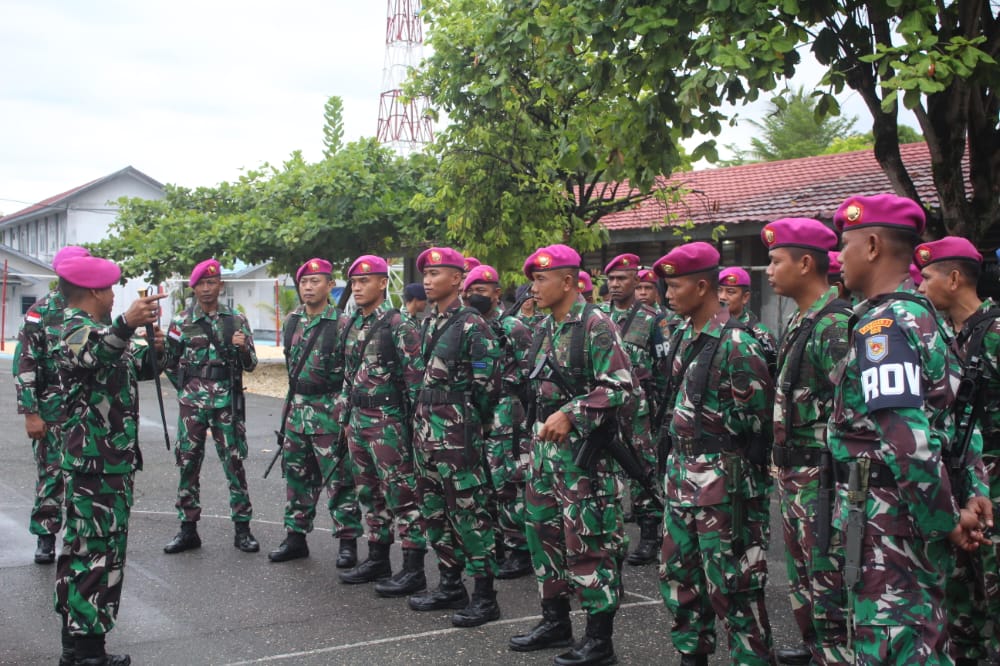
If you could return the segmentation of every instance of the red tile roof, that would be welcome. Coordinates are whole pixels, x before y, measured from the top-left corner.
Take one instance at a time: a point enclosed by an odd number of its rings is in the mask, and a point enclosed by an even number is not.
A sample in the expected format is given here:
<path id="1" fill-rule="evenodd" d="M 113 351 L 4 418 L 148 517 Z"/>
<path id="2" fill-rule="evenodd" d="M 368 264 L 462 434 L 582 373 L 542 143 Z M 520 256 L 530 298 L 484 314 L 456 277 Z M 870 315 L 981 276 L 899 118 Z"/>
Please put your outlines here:
<path id="1" fill-rule="evenodd" d="M 696 224 L 737 224 L 743 222 L 768 222 L 781 217 L 799 216 L 830 220 L 837 207 L 848 197 L 855 194 L 873 194 L 892 191 L 890 183 L 870 150 L 679 173 L 663 179 L 658 186 L 675 185 L 689 190 L 680 203 L 669 206 L 680 224 L 690 220 Z M 668 208 L 661 199 L 649 198 L 631 209 L 603 217 L 600 222 L 611 231 L 644 229 L 663 224 Z M 931 173 L 929 152 L 926 143 L 900 145 L 901 156 L 925 205 L 934 206 L 938 202 Z"/>

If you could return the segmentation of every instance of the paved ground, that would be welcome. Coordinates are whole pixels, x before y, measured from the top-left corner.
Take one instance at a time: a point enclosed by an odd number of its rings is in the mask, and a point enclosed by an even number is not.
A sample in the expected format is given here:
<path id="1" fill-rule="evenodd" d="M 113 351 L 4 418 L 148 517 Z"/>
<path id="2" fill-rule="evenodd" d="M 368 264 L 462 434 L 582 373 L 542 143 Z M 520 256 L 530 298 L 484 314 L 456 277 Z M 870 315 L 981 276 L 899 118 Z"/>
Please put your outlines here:
<path id="1" fill-rule="evenodd" d="M 535 584 L 529 579 L 497 582 L 504 619 L 477 629 L 454 629 L 446 612 L 414 614 L 402 600 L 377 599 L 369 588 L 339 585 L 334 567 L 335 545 L 329 534 L 330 519 L 324 514 L 310 538 L 311 558 L 277 565 L 268 562 L 265 552 L 280 543 L 284 488 L 280 473 L 261 479 L 271 454 L 281 403 L 278 399 L 251 395 L 248 400 L 250 455 L 247 466 L 255 517 L 253 528 L 263 552 L 249 556 L 234 549 L 221 467 L 211 452 L 203 469 L 203 519 L 199 528 L 204 544 L 200 550 L 173 556 L 163 555 L 162 546 L 176 531 L 178 523 L 173 508 L 176 475 L 173 458 L 164 448 L 151 381 L 142 386 L 140 437 L 147 468 L 138 475 L 120 619 L 108 642 L 110 650 L 130 653 L 137 664 L 548 664 L 555 651 L 521 655 L 506 650 L 508 636 L 535 624 L 539 612 Z M 7 436 L 0 438 L 0 585 L 0 664 L 53 664 L 58 657 L 59 625 L 51 602 L 54 567 L 33 564 L 34 539 L 27 531 L 34 471 L 22 418 L 16 415 L 9 354 L 0 358 L 0 428 Z M 616 621 L 615 643 L 622 664 L 677 664 L 679 660 L 668 639 L 669 617 L 660 600 L 654 566 L 625 569 L 627 597 Z M 787 599 L 779 529 L 775 519 L 768 601 L 777 644 L 789 645 L 795 632 Z M 174 435 L 176 414 L 172 389 L 166 386 L 168 418 Z M 583 617 L 574 612 L 576 635 L 583 635 Z M 394 568 L 401 564 L 398 545 L 392 552 Z M 712 663 L 727 663 L 723 646 Z M 432 556 L 428 556 L 428 571 L 436 572 Z"/>

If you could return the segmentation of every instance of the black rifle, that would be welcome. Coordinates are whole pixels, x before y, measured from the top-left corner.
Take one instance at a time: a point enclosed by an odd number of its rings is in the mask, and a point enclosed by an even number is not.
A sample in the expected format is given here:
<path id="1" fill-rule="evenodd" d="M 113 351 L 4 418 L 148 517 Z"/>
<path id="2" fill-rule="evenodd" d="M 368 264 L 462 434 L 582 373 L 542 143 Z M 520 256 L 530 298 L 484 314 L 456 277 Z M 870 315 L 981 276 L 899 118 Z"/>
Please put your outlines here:
<path id="1" fill-rule="evenodd" d="M 150 358 L 153 369 L 153 377 L 163 429 L 166 449 L 170 451 L 170 443 L 160 376 L 159 358 L 155 346 L 155 330 L 153 324 L 151 323 L 145 326 L 146 335 L 149 349 Z M 146 297 L 150 295 L 150 288 L 138 289 L 139 297 Z"/>
<path id="2" fill-rule="evenodd" d="M 819 484 L 817 510 L 817 547 L 823 555 L 828 554 L 831 538 L 832 516 L 832 509 L 834 500 L 835 486 L 833 461 L 831 452 L 827 449 L 820 453 Z"/>
<path id="3" fill-rule="evenodd" d="M 955 406 L 958 419 L 958 445 L 947 453 L 949 472 L 953 495 L 960 504 L 965 501 L 969 489 L 967 488 L 964 461 L 977 423 L 980 418 L 981 404 L 978 393 L 982 377 L 982 357 L 977 353 L 969 358 L 956 393 Z"/>
<path id="4" fill-rule="evenodd" d="M 593 469 L 599 459 L 604 456 L 608 456 L 617 462 L 628 476 L 638 482 L 650 498 L 654 507 L 662 512 L 664 505 L 637 454 L 631 445 L 621 439 L 617 432 L 617 422 L 611 418 L 605 418 L 601 425 L 594 429 L 575 453 L 574 464 L 583 469 Z M 549 374 L 545 379 L 554 383 L 570 400 L 576 395 L 552 360 L 549 354 L 545 353 L 537 363 L 529 378 L 538 379 L 544 369 L 548 366 Z"/>
<path id="5" fill-rule="evenodd" d="M 532 298 L 532 296 L 529 289 L 527 294 L 516 300 L 512 305 L 502 312 L 499 318 L 501 320 L 518 312 L 525 302 Z"/>

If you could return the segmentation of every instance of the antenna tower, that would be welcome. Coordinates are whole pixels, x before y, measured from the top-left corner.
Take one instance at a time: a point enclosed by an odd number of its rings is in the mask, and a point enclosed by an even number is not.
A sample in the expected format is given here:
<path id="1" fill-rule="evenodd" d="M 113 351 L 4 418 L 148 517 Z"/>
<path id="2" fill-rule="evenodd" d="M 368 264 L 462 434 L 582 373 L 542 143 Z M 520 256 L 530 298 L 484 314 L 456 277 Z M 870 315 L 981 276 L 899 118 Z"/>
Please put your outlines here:
<path id="1" fill-rule="evenodd" d="M 383 84 L 380 98 L 377 139 L 380 143 L 391 146 L 397 153 L 406 154 L 417 150 L 434 139 L 431 120 L 427 113 L 429 104 L 426 97 L 403 100 L 402 86 L 412 69 L 418 66 L 422 58 L 423 43 L 422 6 L 420 0 L 387 0 L 386 47 L 383 74 Z"/>

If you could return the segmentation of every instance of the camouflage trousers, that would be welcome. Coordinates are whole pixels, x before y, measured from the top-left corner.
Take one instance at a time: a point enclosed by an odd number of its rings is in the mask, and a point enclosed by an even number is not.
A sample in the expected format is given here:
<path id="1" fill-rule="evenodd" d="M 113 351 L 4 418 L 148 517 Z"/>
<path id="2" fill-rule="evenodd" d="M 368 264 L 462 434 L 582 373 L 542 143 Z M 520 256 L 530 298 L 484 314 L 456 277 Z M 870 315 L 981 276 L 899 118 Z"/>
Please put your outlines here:
<path id="1" fill-rule="evenodd" d="M 817 479 L 804 484 L 796 484 L 790 474 L 787 481 L 779 484 L 783 534 L 786 550 L 786 569 L 789 582 L 791 607 L 802 638 L 812 653 L 813 661 L 819 665 L 853 663 L 853 656 L 847 646 L 846 599 L 843 578 L 843 551 L 840 543 L 832 543 L 827 552 L 821 552 L 817 545 L 818 526 L 817 513 L 819 484 Z"/>
<path id="2" fill-rule="evenodd" d="M 342 434 L 306 434 L 289 431 L 285 432 L 285 440 L 282 452 L 282 467 L 286 480 L 286 501 L 284 525 L 288 532 L 308 533 L 312 531 L 320 492 L 326 486 L 328 498 L 328 508 L 333 524 L 333 534 L 334 538 L 349 539 L 358 538 L 362 533 L 358 503 L 347 453 L 342 447 L 338 447 Z"/>
<path id="3" fill-rule="evenodd" d="M 463 449 L 433 449 L 415 437 L 414 453 L 417 481 L 417 493 L 426 539 L 433 548 L 441 565 L 450 568 L 464 567 L 466 574 L 472 577 L 483 577 L 496 574 L 497 568 L 495 553 L 495 525 L 489 510 L 489 490 L 479 462 L 473 460 L 473 467 L 469 465 Z"/>
<path id="4" fill-rule="evenodd" d="M 490 500 L 492 504 L 491 513 L 496 516 L 498 535 L 508 550 L 523 550 L 527 548 L 525 532 L 524 496 L 525 478 L 530 455 L 526 450 L 531 444 L 523 426 L 524 412 L 517 397 L 509 396 L 501 400 L 496 409 L 494 429 L 486 443 L 486 453 L 493 490 Z"/>
<path id="5" fill-rule="evenodd" d="M 732 664 L 767 666 L 772 645 L 771 630 L 763 593 L 768 574 L 766 556 L 769 515 L 769 502 L 767 496 L 740 500 L 746 504 L 746 519 L 742 534 L 742 553 L 733 547 L 732 504 L 726 503 L 709 506 L 683 506 L 667 501 L 664 517 L 664 535 L 659 572 L 661 596 L 674 618 L 670 637 L 677 651 L 688 654 L 712 654 L 716 649 L 715 618 L 723 620 L 728 631 L 728 643 Z"/>
<path id="6" fill-rule="evenodd" d="M 364 508 L 370 541 L 385 544 L 393 543 L 394 520 L 398 522 L 398 530 L 402 548 L 426 550 L 426 540 L 422 531 L 416 493 L 416 480 L 408 430 L 401 421 L 401 415 L 378 409 L 354 409 L 351 414 L 347 432 L 357 502 Z"/>
<path id="7" fill-rule="evenodd" d="M 525 492 L 527 539 L 541 598 L 547 600 L 577 595 L 584 610 L 589 614 L 612 612 L 618 608 L 620 601 L 619 545 L 624 526 L 619 499 L 622 483 L 614 469 L 608 470 L 602 460 L 594 472 L 574 465 L 571 447 L 537 439 L 533 443 L 531 470 Z"/>
<path id="8" fill-rule="evenodd" d="M 641 391 L 633 403 L 635 407 L 634 414 L 623 415 L 620 421 L 622 425 L 622 437 L 631 442 L 642 463 L 647 476 L 655 480 L 653 485 L 661 497 L 663 496 L 663 476 L 657 473 L 659 468 L 658 461 L 657 439 L 651 431 L 651 418 L 649 402 Z M 637 521 L 646 517 L 662 519 L 662 512 L 652 504 L 652 497 L 644 490 L 639 482 L 629 478 L 629 492 L 632 499 L 631 504 L 632 512 Z"/>
<path id="9" fill-rule="evenodd" d="M 1000 584 L 1000 530 L 994 527 L 991 545 L 980 548 L 972 553 L 959 552 L 957 556 L 957 566 L 946 586 L 946 602 L 949 635 L 951 640 L 952 656 L 979 659 L 992 664 L 1000 663 Z M 995 442 L 991 439 L 984 445 L 988 447 L 983 456 L 990 485 L 990 495 L 993 501 L 994 522 L 1000 525 L 1000 461 Z"/>
<path id="10" fill-rule="evenodd" d="M 130 511 L 133 501 L 133 476 L 66 473 L 66 527 L 62 549 L 57 562 L 54 602 L 56 612 L 63 616 L 70 634 L 74 636 L 106 635 L 114 627 L 121 597 Z"/>
<path id="11" fill-rule="evenodd" d="M 65 485 L 64 475 L 61 465 L 62 436 L 60 426 L 48 422 L 46 432 L 42 439 L 31 441 L 37 472 L 37 479 L 34 502 L 30 516 L 29 529 L 30 533 L 37 536 L 57 534 L 63 526 L 63 512 L 62 508 Z"/>
<path id="12" fill-rule="evenodd" d="M 943 604 L 945 573 L 953 564 L 952 550 L 946 539 L 927 543 L 917 537 L 871 534 L 869 529 L 865 534 L 862 547 L 862 577 L 855 589 L 848 591 L 849 608 L 853 616 L 853 646 L 856 664 L 871 666 L 915 664 L 952 664 L 947 654 L 947 642 Z"/>
<path id="13" fill-rule="evenodd" d="M 182 404 L 179 407 L 178 431 L 175 453 L 176 464 L 180 469 L 176 506 L 181 521 L 198 521 L 201 515 L 200 496 L 200 473 L 205 455 L 205 445 L 209 428 L 228 484 L 231 519 L 235 522 L 246 522 L 251 520 L 253 511 L 248 492 L 243 460 L 247 454 L 245 438 L 238 434 L 232 422 L 232 415 L 229 408 L 203 409 Z"/>

